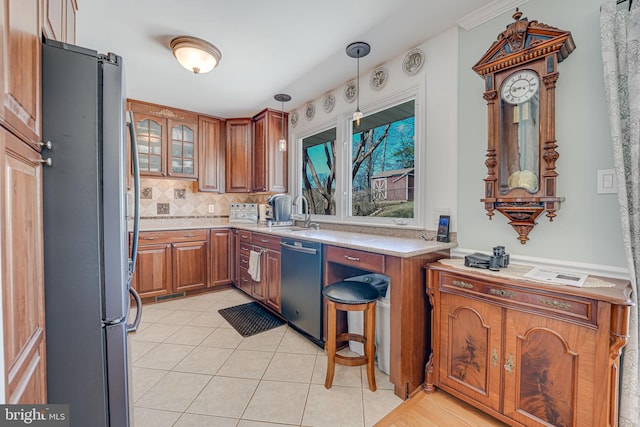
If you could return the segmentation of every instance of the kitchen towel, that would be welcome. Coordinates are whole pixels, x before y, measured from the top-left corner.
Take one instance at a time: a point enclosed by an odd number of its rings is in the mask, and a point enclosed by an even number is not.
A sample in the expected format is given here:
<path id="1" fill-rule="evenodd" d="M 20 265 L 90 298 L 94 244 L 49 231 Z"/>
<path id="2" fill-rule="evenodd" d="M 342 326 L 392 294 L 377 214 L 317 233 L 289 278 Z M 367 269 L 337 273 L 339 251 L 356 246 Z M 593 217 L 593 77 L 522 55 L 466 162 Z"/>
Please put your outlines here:
<path id="1" fill-rule="evenodd" d="M 253 280 L 259 282 L 260 280 L 260 264 L 261 252 L 252 250 L 250 252 L 248 272 Z"/>

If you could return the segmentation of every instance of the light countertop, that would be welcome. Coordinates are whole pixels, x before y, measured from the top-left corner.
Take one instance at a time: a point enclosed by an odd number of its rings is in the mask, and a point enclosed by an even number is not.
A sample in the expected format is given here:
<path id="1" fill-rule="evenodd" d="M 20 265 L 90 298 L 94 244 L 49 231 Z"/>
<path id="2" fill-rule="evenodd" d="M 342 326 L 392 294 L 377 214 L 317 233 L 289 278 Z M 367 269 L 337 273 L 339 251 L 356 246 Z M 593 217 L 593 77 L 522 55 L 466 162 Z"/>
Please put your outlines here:
<path id="1" fill-rule="evenodd" d="M 210 228 L 233 228 L 276 235 L 281 237 L 313 241 L 336 246 L 401 257 L 411 257 L 456 247 L 457 243 L 445 243 L 420 239 L 394 237 L 356 232 L 351 232 L 323 229 L 318 230 L 312 229 L 302 229 L 298 227 L 276 227 L 270 228 L 263 225 L 253 224 L 229 223 L 228 218 L 187 218 L 183 219 L 151 219 L 141 220 L 140 225 L 141 231 L 157 231 Z"/>

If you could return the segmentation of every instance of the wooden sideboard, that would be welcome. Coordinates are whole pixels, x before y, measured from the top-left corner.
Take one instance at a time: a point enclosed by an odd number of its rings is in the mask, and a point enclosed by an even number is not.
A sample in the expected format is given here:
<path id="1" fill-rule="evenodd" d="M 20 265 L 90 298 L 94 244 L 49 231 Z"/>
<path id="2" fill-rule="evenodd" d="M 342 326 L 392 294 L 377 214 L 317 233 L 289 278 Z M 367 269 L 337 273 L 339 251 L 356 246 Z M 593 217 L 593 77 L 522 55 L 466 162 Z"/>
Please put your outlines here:
<path id="1" fill-rule="evenodd" d="M 614 287 L 582 288 L 544 284 L 492 275 L 485 271 L 436 263 L 427 265 L 427 295 L 432 306 L 431 325 L 432 352 L 425 370 L 425 391 L 432 392 L 436 386 L 469 403 L 502 421 L 514 426 L 617 426 L 619 366 L 621 350 L 627 342 L 629 316 L 632 303 L 629 297 L 631 289 L 628 283 L 617 281 Z"/>

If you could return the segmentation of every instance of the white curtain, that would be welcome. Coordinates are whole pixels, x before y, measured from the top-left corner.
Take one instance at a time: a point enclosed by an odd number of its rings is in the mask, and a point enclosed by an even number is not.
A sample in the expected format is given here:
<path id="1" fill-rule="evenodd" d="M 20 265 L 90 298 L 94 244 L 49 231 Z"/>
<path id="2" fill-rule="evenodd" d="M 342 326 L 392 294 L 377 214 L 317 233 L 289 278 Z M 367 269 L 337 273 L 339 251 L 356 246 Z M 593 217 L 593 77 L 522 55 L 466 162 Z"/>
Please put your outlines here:
<path id="1" fill-rule="evenodd" d="M 638 303 L 638 290 L 640 267 L 640 93 L 640 0 L 633 0 L 630 8 L 628 0 L 617 6 L 617 0 L 607 0 L 601 5 L 600 25 L 605 88 L 608 107 L 616 177 L 618 181 L 618 197 L 625 251 L 633 289 L 633 298 L 636 306 L 632 308 L 630 331 L 630 338 L 625 349 L 622 370 L 619 423 L 621 427 L 640 427 L 640 395 L 639 340 L 638 317 L 640 307 Z"/>

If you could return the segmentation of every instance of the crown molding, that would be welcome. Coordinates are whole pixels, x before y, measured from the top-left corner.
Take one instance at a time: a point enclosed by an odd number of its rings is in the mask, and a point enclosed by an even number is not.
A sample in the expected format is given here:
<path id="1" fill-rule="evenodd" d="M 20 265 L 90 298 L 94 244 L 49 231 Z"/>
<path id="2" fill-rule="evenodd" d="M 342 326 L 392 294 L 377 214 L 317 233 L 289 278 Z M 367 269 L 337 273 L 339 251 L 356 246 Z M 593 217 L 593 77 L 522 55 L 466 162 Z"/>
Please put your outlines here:
<path id="1" fill-rule="evenodd" d="M 493 18 L 498 16 L 508 11 L 515 11 L 515 8 L 520 5 L 527 2 L 527 0 L 495 0 L 490 3 L 466 15 L 457 21 L 456 23 L 465 30 L 469 30 L 486 22 Z"/>

